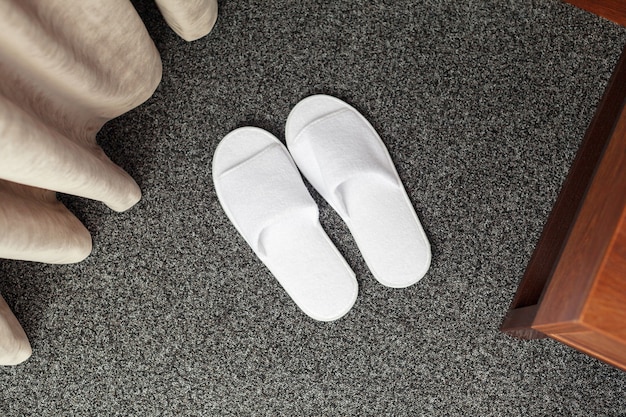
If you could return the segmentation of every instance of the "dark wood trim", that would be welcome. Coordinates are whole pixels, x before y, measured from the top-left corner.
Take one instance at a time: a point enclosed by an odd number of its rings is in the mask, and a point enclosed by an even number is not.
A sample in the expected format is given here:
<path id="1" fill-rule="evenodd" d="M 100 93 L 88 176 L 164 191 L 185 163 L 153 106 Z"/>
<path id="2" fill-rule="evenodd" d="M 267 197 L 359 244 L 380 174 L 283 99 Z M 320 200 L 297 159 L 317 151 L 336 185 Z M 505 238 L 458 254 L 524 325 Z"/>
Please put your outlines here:
<path id="1" fill-rule="evenodd" d="M 622 0 L 564 0 L 567 2 L 575 6 L 600 16 L 612 21 L 623 26 L 626 26 L 626 1 Z"/>
<path id="2" fill-rule="evenodd" d="M 565 181 L 524 274 L 506 317 L 501 325 L 501 331 L 516 337 L 529 338 L 545 337 L 541 332 L 524 329 L 522 322 L 530 326 L 538 309 L 527 309 L 519 313 L 515 311 L 525 307 L 538 305 L 545 289 L 555 269 L 588 189 L 621 113 L 626 95 L 626 47 L 610 80 Z"/>
<path id="3" fill-rule="evenodd" d="M 537 313 L 539 305 L 535 304 L 530 306 L 515 308 L 508 311 L 501 327 L 502 331 L 514 337 L 522 339 L 537 339 L 546 337 L 544 334 L 532 328 L 533 323 Z"/>
<path id="4" fill-rule="evenodd" d="M 626 203 L 626 115 L 623 105 L 625 97 L 623 97 L 621 113 L 611 133 L 610 140 L 595 172 L 593 178 L 575 222 L 549 284 L 541 298 L 539 310 L 532 327 L 549 335 L 554 333 L 571 332 L 570 327 L 583 321 L 583 314 L 589 304 L 591 290 L 604 276 L 607 257 L 611 256 L 611 248 L 616 241 L 615 237 L 620 235 L 620 227 Z M 585 326 L 589 325 L 587 317 L 584 317 Z M 623 288 L 616 295 L 623 293 Z M 605 310 L 608 315 L 612 310 Z"/>
<path id="5" fill-rule="evenodd" d="M 626 365 L 623 341 L 619 340 L 615 338 L 595 331 L 583 330 L 580 329 L 572 333 L 562 333 L 551 335 L 550 337 L 578 350 L 625 371 L 626 371 Z"/>

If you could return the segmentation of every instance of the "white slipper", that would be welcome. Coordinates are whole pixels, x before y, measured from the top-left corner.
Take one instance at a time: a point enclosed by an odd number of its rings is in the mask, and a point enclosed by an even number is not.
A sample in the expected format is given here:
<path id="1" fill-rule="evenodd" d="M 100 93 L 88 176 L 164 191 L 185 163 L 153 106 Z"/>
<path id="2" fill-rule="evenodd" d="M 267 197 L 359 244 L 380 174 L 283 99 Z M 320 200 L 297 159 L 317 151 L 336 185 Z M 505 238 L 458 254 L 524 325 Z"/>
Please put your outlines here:
<path id="1" fill-rule="evenodd" d="M 430 266 L 431 256 L 430 245 L 383 142 L 370 124 L 358 111 L 339 99 L 324 95 L 314 95 L 303 100 L 295 106 L 288 118 L 286 128 L 287 145 L 297 166 L 307 179 L 338 213 L 347 224 L 370 270 L 377 280 L 386 286 L 400 288 L 416 283 L 424 276 Z"/>
<path id="2" fill-rule="evenodd" d="M 358 285 L 353 272 L 327 236 L 319 222 L 317 205 L 308 192 L 298 171 L 286 148 L 270 133 L 255 127 L 244 127 L 235 130 L 223 138 L 216 150 L 213 159 L 212 171 L 217 196 L 227 215 L 236 228 L 298 306 L 308 315 L 316 320 L 329 321 L 338 319 L 350 310 L 357 297 Z"/>

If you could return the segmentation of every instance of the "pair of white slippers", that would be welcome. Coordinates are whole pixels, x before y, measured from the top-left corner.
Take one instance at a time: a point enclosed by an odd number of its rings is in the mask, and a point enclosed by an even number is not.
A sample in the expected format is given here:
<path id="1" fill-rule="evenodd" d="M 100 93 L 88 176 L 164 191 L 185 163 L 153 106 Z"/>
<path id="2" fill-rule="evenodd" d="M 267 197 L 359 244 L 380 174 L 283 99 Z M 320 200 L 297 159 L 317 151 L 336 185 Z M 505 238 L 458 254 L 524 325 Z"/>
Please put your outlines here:
<path id="1" fill-rule="evenodd" d="M 351 232 L 371 272 L 378 281 L 388 287 L 403 288 L 418 282 L 428 270 L 431 258 L 430 245 L 383 142 L 370 124 L 358 111 L 339 99 L 324 95 L 315 95 L 302 100 L 291 112 L 286 123 L 286 141 L 289 150 L 269 132 L 253 127 L 241 127 L 225 136 L 215 151 L 212 170 L 217 196 L 232 223 L 302 311 L 316 320 L 333 321 L 345 315 L 356 301 L 358 286 L 354 273 L 321 227 L 317 205 L 309 193 L 299 173 L 298 168 L 310 183 L 341 217 Z"/>

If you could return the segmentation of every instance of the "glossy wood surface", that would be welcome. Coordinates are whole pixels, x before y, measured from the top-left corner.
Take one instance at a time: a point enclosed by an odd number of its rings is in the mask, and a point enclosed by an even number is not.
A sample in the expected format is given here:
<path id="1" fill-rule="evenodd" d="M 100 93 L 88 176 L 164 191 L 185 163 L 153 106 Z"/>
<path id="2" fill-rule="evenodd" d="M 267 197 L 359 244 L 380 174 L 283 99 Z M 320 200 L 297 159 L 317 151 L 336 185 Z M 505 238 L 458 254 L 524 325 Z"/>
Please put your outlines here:
<path id="1" fill-rule="evenodd" d="M 622 214 L 621 224 L 598 276 L 592 288 L 583 312 L 582 321 L 600 332 L 606 333 L 626 344 L 626 223 L 626 214 Z"/>
<path id="2" fill-rule="evenodd" d="M 622 369 L 626 370 L 626 112 L 625 108 L 614 131 L 613 138 L 597 171 L 587 197 L 560 261 L 542 300 L 532 327 L 558 340 Z"/>
<path id="3" fill-rule="evenodd" d="M 567 2 L 595 14 L 603 17 L 621 25 L 626 27 L 626 1 L 622 0 L 564 0 Z"/>
<path id="4" fill-rule="evenodd" d="M 626 371 L 626 99 L 626 53 L 625 49 L 585 138 L 529 265 L 513 303 L 502 325 L 502 331 L 517 337 L 530 338 L 546 335 Z"/>
<path id="5" fill-rule="evenodd" d="M 582 352 L 594 357 L 615 367 L 626 371 L 626 352 L 623 341 L 616 339 L 610 335 L 603 334 L 593 330 L 588 330 L 584 329 L 567 333 L 556 333 L 550 336 L 555 339 Z"/>
<path id="6" fill-rule="evenodd" d="M 602 99 L 598 106 L 594 117 L 587 130 L 586 134 L 547 221 L 501 327 L 502 331 L 513 336 L 527 339 L 545 337 L 542 333 L 531 327 L 538 310 L 537 305 L 550 278 L 572 228 L 596 169 L 604 153 L 604 149 L 612 136 L 616 121 L 621 114 L 626 93 L 626 49 L 625 49 L 608 84 Z"/>
<path id="7" fill-rule="evenodd" d="M 590 300 L 592 289 L 601 282 L 605 283 L 610 278 L 606 274 L 607 259 L 614 258 L 612 252 L 620 243 L 620 228 L 626 204 L 626 112 L 622 112 L 611 140 L 598 167 L 562 254 L 542 299 L 533 327 L 545 333 L 554 332 L 560 323 L 580 322 Z"/>

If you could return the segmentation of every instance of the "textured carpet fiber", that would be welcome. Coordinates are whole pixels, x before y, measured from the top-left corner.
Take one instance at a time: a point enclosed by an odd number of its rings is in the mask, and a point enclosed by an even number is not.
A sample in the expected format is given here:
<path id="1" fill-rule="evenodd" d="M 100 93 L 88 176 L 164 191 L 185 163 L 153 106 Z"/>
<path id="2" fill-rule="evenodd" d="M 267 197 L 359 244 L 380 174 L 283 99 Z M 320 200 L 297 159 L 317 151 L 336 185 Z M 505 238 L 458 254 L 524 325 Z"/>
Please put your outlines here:
<path id="1" fill-rule="evenodd" d="M 626 38 L 626 29 L 555 0 L 325 1 L 291 0 L 222 0 L 218 22 L 211 35 L 190 44 L 180 40 L 164 23 L 152 1 L 135 3 L 163 58 L 163 81 L 149 102 L 106 125 L 98 139 L 109 156 L 135 178 L 143 190 L 143 201 L 126 213 L 114 213 L 101 204 L 72 196 L 59 196 L 93 234 L 94 250 L 88 259 L 77 265 L 52 265 L 0 260 L 0 290 L 29 335 L 34 351 L 31 360 L 15 368 L 0 368 L 0 416 L 250 416 L 626 416 L 626 373 L 551 340 L 523 342 L 500 334 L 499 327 Z M 301 313 L 229 223 L 218 202 L 212 184 L 210 162 L 219 139 L 238 126 L 251 125 L 264 128 L 284 141 L 284 123 L 292 106 L 313 93 L 328 93 L 349 102 L 370 120 L 387 146 L 433 246 L 432 269 L 418 285 L 400 291 L 383 287 L 370 274 L 343 222 L 316 193 L 324 228 L 356 273 L 361 293 L 351 313 L 335 323 L 317 323 Z"/>

